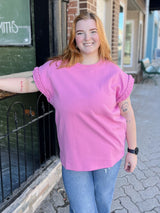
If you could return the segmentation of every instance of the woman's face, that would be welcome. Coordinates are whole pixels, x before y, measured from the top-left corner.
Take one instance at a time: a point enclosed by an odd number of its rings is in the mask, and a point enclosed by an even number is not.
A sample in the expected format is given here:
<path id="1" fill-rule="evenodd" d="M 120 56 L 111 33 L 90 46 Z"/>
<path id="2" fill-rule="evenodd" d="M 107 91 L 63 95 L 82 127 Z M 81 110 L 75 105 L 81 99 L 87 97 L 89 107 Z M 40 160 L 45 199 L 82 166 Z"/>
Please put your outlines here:
<path id="1" fill-rule="evenodd" d="M 75 35 L 76 44 L 80 51 L 83 56 L 91 55 L 95 56 L 96 54 L 98 57 L 98 49 L 100 45 L 100 43 L 99 36 L 97 31 L 96 22 L 92 19 L 89 19 L 85 20 L 81 20 L 77 22 L 76 27 L 76 37 Z"/>

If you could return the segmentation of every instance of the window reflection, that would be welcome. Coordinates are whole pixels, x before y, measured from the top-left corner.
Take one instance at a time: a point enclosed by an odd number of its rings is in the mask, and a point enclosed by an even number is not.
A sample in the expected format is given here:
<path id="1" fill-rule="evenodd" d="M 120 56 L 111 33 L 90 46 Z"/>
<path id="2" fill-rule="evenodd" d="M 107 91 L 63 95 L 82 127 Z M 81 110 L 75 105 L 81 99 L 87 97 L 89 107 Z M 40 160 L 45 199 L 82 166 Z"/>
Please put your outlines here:
<path id="1" fill-rule="evenodd" d="M 133 22 L 131 21 L 127 21 L 126 26 L 126 37 L 125 42 L 124 57 L 124 65 L 129 66 L 133 65 L 132 64 L 132 43 L 133 29 L 132 31 L 133 27 Z"/>
<path id="2" fill-rule="evenodd" d="M 124 17 L 123 8 L 124 7 L 120 6 L 119 19 L 119 32 L 118 47 L 118 64 L 121 68 L 122 66 L 122 61 L 123 47 L 123 29 Z"/>

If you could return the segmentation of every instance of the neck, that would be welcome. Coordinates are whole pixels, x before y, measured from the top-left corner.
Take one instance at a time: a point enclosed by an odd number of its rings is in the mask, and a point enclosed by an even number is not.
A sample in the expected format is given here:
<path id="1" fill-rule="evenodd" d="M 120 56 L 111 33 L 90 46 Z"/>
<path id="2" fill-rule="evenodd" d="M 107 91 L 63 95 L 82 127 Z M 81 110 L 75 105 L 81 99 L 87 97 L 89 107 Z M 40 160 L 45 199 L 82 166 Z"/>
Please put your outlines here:
<path id="1" fill-rule="evenodd" d="M 80 63 L 88 65 L 97 63 L 99 60 L 99 56 L 95 55 L 97 56 L 90 55 L 92 56 L 88 55 L 84 55 L 86 56 L 83 56 L 82 62 Z"/>

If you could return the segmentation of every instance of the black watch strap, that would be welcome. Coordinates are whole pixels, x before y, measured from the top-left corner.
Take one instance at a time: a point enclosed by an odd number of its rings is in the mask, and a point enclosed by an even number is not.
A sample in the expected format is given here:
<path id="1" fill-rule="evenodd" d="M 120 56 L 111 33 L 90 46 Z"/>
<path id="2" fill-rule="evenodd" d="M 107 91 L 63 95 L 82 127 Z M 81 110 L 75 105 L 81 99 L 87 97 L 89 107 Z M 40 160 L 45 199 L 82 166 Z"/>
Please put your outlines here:
<path id="1" fill-rule="evenodd" d="M 128 152 L 134 154 L 138 155 L 139 150 L 137 146 L 135 149 L 129 149 L 128 147 Z"/>

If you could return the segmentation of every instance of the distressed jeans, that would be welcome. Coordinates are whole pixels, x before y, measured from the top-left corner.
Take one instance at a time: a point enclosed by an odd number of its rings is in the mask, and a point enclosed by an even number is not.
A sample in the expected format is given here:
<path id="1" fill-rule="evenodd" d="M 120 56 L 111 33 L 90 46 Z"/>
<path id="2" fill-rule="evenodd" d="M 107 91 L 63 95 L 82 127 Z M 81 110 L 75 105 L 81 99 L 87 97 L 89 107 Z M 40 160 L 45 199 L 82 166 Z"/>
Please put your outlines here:
<path id="1" fill-rule="evenodd" d="M 120 166 L 121 162 L 121 159 L 120 161 L 110 168 L 96 170 L 94 171 L 83 171 L 77 172 L 79 171 L 66 170 L 62 165 L 62 172 L 63 180 L 65 188 L 70 204 L 70 213 L 110 213 L 111 204 L 112 202 L 114 189 L 116 180 Z"/>

